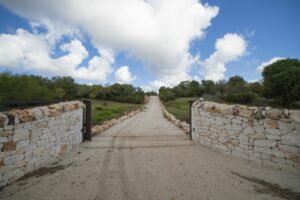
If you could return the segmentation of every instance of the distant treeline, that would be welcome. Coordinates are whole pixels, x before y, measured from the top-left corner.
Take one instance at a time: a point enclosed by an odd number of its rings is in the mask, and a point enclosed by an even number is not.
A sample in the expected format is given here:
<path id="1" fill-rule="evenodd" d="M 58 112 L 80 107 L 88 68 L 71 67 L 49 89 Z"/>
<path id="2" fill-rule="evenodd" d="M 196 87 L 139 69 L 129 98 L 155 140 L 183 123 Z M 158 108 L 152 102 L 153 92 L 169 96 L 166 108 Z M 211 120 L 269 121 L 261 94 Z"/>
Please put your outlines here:
<path id="1" fill-rule="evenodd" d="M 169 101 L 181 97 L 189 97 L 210 96 L 210 98 L 217 101 L 221 101 L 237 103 L 261 105 L 265 105 L 267 101 L 270 105 L 287 106 L 296 106 L 295 103 L 300 100 L 300 61 L 296 59 L 284 59 L 276 62 L 264 68 L 262 75 L 263 79 L 259 82 L 248 83 L 241 76 L 232 76 L 228 81 L 222 80 L 216 82 L 209 80 L 202 80 L 201 82 L 195 81 L 185 81 L 172 88 L 162 87 L 159 90 L 159 96 L 162 101 Z"/>
<path id="2" fill-rule="evenodd" d="M 109 100 L 121 102 L 134 103 L 143 103 L 145 94 L 140 88 L 127 84 L 115 84 L 107 86 L 98 85 L 94 85 L 90 86 L 89 85 L 79 84 L 75 83 L 71 77 L 54 77 L 50 79 L 39 76 L 19 74 L 13 74 L 9 72 L 0 73 L 0 100 L 45 100 L 60 99 L 64 100 L 80 98 L 89 98 L 103 100 Z"/>

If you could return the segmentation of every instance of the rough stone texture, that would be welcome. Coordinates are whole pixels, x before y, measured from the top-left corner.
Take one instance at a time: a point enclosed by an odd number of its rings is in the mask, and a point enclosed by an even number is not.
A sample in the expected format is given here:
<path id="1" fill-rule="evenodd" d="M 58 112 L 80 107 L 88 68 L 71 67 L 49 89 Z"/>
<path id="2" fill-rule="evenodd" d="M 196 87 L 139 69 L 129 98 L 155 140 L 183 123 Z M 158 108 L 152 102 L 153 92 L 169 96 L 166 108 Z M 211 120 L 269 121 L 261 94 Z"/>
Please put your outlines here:
<path id="1" fill-rule="evenodd" d="M 300 171 L 300 110 L 274 109 L 267 107 L 250 107 L 238 105 L 230 105 L 207 102 L 196 101 L 192 107 L 192 139 L 205 146 L 215 148 L 248 160 L 250 162 L 260 163 L 263 167 L 267 166 L 285 170 L 289 167 L 293 167 Z"/>
<path id="2" fill-rule="evenodd" d="M 7 113 L 0 113 L 0 178 L 0 187 L 13 182 L 23 175 L 46 165 L 65 155 L 69 151 L 73 149 L 77 145 L 82 142 L 83 108 L 83 104 L 78 101 L 72 101 L 46 106 L 22 110 L 12 110 Z M 12 122 L 8 122 L 8 115 L 13 118 Z"/>

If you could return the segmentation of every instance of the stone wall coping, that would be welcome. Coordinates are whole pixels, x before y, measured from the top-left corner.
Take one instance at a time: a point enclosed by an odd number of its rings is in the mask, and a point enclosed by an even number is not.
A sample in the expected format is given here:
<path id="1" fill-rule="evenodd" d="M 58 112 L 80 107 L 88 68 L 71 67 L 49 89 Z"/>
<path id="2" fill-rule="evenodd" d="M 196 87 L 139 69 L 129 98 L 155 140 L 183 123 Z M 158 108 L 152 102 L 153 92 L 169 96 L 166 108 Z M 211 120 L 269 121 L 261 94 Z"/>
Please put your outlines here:
<path id="1" fill-rule="evenodd" d="M 62 102 L 54 104 L 25 109 L 13 109 L 6 112 L 1 112 L 0 115 L 0 128 L 1 128 L 8 125 L 14 125 L 25 122 L 35 121 L 41 119 L 45 117 L 56 117 L 61 115 L 62 113 L 77 110 L 84 107 L 84 104 L 80 101 L 70 101 L 68 102 Z"/>
<path id="2" fill-rule="evenodd" d="M 300 110 L 293 110 L 276 108 L 268 107 L 259 107 L 253 106 L 239 105 L 237 104 L 233 105 L 221 103 L 217 103 L 209 101 L 201 101 L 199 100 L 194 102 L 192 106 L 193 108 L 197 108 L 207 112 L 223 115 L 232 115 L 247 118 L 263 119 L 267 118 L 267 119 L 287 121 L 287 122 L 291 120 L 297 123 L 300 123 Z"/>

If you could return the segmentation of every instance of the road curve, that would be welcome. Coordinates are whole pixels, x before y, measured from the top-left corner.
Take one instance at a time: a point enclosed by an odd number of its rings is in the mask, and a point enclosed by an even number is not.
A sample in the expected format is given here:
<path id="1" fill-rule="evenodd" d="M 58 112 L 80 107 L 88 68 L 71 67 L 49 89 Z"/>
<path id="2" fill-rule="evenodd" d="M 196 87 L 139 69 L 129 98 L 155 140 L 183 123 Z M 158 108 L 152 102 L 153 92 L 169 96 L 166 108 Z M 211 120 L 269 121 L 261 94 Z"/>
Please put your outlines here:
<path id="1" fill-rule="evenodd" d="M 92 138 L 92 142 L 85 142 L 76 151 L 57 163 L 23 180 L 4 188 L 0 193 L 0 199 L 45 199 L 58 200 L 62 199 L 79 200 L 87 199 L 94 200 L 149 200 L 165 200 L 222 199 L 226 200 L 255 199 L 297 199 L 300 191 L 300 174 L 295 172 L 288 173 L 272 169 L 264 168 L 250 164 L 243 160 L 194 144 L 188 138 L 182 131 L 163 117 L 162 111 L 157 97 L 152 96 L 146 110 Z"/>

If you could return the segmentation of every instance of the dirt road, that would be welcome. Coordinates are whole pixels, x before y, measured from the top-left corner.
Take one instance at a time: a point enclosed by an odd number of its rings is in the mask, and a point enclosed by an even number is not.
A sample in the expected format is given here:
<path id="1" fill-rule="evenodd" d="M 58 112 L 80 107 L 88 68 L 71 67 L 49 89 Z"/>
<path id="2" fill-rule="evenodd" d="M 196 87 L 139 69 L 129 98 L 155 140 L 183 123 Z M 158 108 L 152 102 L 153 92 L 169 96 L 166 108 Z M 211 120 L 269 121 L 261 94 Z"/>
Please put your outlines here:
<path id="1" fill-rule="evenodd" d="M 60 199 L 81 200 L 85 199 L 98 200 L 141 199 L 170 200 L 185 199 L 189 200 L 198 199 L 300 199 L 300 174 L 295 172 L 286 172 L 254 166 L 245 161 L 203 147 L 190 141 L 187 135 L 163 117 L 158 98 L 152 96 L 146 110 L 104 132 L 100 135 L 94 136 L 92 142 L 84 142 L 74 153 L 69 155 L 63 160 L 51 166 L 44 168 L 5 188 L 0 193 L 0 199 Z"/>

